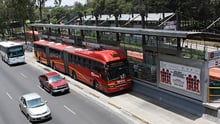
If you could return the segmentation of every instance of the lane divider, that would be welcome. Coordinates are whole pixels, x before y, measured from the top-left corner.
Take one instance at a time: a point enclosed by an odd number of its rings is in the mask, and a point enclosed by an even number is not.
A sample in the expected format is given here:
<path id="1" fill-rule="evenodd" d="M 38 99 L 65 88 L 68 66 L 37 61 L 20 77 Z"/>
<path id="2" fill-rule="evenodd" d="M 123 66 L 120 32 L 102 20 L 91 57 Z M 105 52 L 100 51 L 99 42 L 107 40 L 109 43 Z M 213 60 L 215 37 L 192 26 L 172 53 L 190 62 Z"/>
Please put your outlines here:
<path id="1" fill-rule="evenodd" d="M 7 92 L 6 91 L 6 95 L 12 100 L 13 99 L 11 95 Z"/>
<path id="2" fill-rule="evenodd" d="M 27 76 L 25 74 L 21 73 L 20 72 L 21 76 L 24 76 L 22 77 L 27 78 Z"/>
<path id="3" fill-rule="evenodd" d="M 80 89 L 85 89 L 79 85 L 75 84 L 72 84 L 75 86 L 79 88 Z"/>
<path id="4" fill-rule="evenodd" d="M 109 104 L 112 106 L 113 106 L 118 109 L 123 109 L 121 107 L 111 102 L 106 102 Z"/>
<path id="5" fill-rule="evenodd" d="M 134 114 L 131 115 L 145 124 L 150 124 L 150 123 L 138 116 Z"/>
<path id="6" fill-rule="evenodd" d="M 74 115 L 76 115 L 76 113 L 68 107 L 65 105 L 64 106 L 65 110 L 66 109 Z"/>
<path id="7" fill-rule="evenodd" d="M 145 124 L 150 124 L 150 123 L 138 116 L 127 111 L 121 109 L 124 109 L 119 106 L 111 102 L 107 102 L 107 103 L 116 108 L 121 110 L 122 111 L 123 111 L 129 115 L 144 123 Z"/>
<path id="8" fill-rule="evenodd" d="M 89 92 L 89 94 L 97 98 L 99 98 L 101 97 L 91 92 Z"/>

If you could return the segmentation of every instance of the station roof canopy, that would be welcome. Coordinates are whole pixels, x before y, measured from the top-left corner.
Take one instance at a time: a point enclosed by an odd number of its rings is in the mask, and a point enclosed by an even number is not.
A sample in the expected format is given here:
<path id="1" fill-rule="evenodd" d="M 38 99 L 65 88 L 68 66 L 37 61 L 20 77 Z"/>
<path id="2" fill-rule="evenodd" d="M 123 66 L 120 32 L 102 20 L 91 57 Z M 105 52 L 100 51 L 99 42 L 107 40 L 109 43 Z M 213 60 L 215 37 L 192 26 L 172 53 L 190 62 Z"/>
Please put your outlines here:
<path id="1" fill-rule="evenodd" d="M 163 19 L 175 13 L 148 13 L 146 20 L 149 21 L 158 21 Z M 118 19 L 120 21 L 127 21 L 131 20 L 136 21 L 141 21 L 141 17 L 140 14 L 133 13 L 135 14 L 121 14 Z M 99 16 L 98 19 L 100 21 L 115 21 L 115 17 L 111 14 L 112 15 L 104 15 L 106 14 Z M 87 21 L 95 21 L 95 16 L 91 15 L 86 15 L 88 16 L 84 16 L 83 15 L 82 20 Z"/>
<path id="2" fill-rule="evenodd" d="M 188 39 L 203 40 L 212 41 L 216 41 L 220 42 L 220 35 L 218 34 L 206 32 L 199 32 L 181 31 L 170 30 L 154 29 L 150 29 L 144 28 L 146 29 L 140 28 L 135 28 L 117 27 L 111 27 L 97 26 L 79 25 L 70 25 L 52 24 L 43 24 L 37 23 L 35 24 L 29 24 L 30 27 L 42 27 L 54 29 L 64 29 L 83 30 L 93 31 L 110 32 L 118 33 L 131 34 L 147 35 L 154 36 L 168 37 L 181 38 Z"/>

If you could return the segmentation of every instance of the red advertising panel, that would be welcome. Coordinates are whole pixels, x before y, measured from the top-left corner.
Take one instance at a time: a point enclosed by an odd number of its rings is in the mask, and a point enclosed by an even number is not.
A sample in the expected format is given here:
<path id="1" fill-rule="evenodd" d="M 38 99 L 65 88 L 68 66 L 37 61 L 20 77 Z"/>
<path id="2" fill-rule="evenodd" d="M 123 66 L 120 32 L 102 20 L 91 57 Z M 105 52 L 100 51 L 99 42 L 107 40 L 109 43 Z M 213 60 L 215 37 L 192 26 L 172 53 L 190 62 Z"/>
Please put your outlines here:
<path id="1" fill-rule="evenodd" d="M 177 64 L 161 61 L 160 62 L 160 83 L 163 84 L 176 88 L 191 92 L 195 93 L 200 94 L 200 76 L 201 70 L 198 68 L 188 66 Z"/>

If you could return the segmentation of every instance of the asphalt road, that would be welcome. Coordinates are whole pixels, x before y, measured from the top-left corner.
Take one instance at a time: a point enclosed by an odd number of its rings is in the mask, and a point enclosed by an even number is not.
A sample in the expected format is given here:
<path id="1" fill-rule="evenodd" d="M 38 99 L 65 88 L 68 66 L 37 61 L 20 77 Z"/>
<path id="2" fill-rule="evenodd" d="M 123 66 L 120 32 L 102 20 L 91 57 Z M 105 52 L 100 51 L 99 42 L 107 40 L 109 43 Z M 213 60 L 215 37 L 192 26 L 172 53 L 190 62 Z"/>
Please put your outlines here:
<path id="1" fill-rule="evenodd" d="M 49 124 L 73 124 L 71 123 L 78 124 L 127 124 L 129 123 L 127 119 L 122 117 L 121 115 L 92 100 L 81 94 L 74 91 L 75 90 L 70 90 L 70 93 L 56 96 L 52 96 L 44 90 L 40 88 L 38 80 L 38 75 L 44 73 L 43 71 L 28 64 L 24 64 L 15 66 L 10 66 L 0 60 L 0 124 L 27 124 L 29 123 L 24 115 L 20 111 L 18 105 L 18 99 L 22 94 L 32 92 L 36 92 L 42 96 L 44 100 L 48 101 L 48 104 L 52 112 L 52 119 L 42 123 Z"/>

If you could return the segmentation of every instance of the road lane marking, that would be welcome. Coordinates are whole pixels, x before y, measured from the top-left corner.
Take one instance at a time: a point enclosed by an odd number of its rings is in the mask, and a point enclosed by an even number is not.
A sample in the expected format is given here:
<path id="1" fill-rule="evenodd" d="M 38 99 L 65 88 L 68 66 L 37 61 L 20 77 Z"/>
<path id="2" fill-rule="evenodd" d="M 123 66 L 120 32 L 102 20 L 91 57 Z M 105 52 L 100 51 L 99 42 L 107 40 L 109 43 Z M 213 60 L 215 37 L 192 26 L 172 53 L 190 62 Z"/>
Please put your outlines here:
<path id="1" fill-rule="evenodd" d="M 7 92 L 6 91 L 6 95 L 12 100 L 13 99 L 11 95 Z"/>
<path id="2" fill-rule="evenodd" d="M 19 73 L 25 78 L 27 78 L 27 76 L 22 73 Z"/>
<path id="3" fill-rule="evenodd" d="M 37 85 L 38 88 L 45 92 L 45 90 L 39 85 Z"/>
<path id="4" fill-rule="evenodd" d="M 64 106 L 65 110 L 66 109 L 73 114 L 76 115 L 76 113 L 65 105 Z"/>

